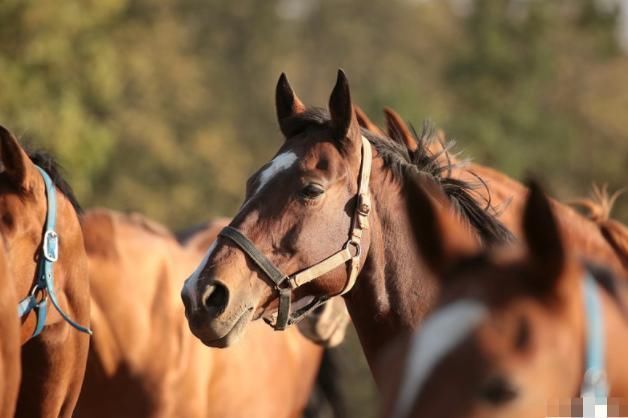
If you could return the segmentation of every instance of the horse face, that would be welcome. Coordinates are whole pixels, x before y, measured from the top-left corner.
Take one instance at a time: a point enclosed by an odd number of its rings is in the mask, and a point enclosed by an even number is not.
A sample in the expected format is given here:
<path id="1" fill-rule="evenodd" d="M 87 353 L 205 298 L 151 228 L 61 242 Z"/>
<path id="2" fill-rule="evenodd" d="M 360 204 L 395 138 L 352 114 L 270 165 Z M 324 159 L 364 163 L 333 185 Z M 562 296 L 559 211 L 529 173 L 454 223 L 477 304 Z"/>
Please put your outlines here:
<path id="1" fill-rule="evenodd" d="M 356 203 L 357 181 L 361 158 L 361 142 L 358 126 L 351 105 L 346 78 L 341 74 L 330 100 L 331 119 L 319 111 L 306 111 L 282 75 L 277 88 L 277 111 L 281 128 L 286 136 L 286 141 L 272 161 L 264 166 L 248 180 L 245 201 L 230 225 L 246 235 L 265 256 L 286 275 L 306 269 L 342 249 L 348 239 Z M 190 327 L 193 333 L 208 345 L 221 347 L 231 344 L 242 332 L 249 320 L 274 315 L 277 309 L 277 293 L 273 285 L 259 268 L 233 242 L 220 238 L 212 245 L 200 266 L 185 283 L 182 294 Z M 307 297 L 336 294 L 342 291 L 348 276 L 348 268 L 339 267 L 292 292 L 295 305 L 308 302 Z"/>
<path id="2" fill-rule="evenodd" d="M 431 233 L 421 222 L 440 223 L 427 199 L 419 195 L 413 196 L 415 210 L 422 209 L 423 220 L 414 222 L 422 228 L 423 235 L 416 235 L 418 244 L 428 264 L 443 285 L 438 304 L 404 349 L 405 355 L 395 387 L 387 403 L 388 416 L 401 417 L 505 417 L 553 416 L 550 401 L 568 401 L 577 394 L 582 377 L 583 344 L 582 281 L 584 273 L 579 261 L 568 258 L 564 252 L 561 236 L 549 202 L 537 185 L 532 183 L 523 221 L 527 247 L 464 253 L 448 242 L 438 225 Z"/>
<path id="3" fill-rule="evenodd" d="M 568 401 L 570 396 L 578 393 L 580 354 L 574 347 L 582 346 L 576 320 L 568 314 L 574 312 L 559 300 L 545 300 L 521 288 L 508 279 L 513 274 L 498 268 L 504 275 L 495 274 L 494 280 L 479 281 L 469 277 L 464 284 L 460 283 L 445 290 L 442 295 L 442 301 L 428 317 L 405 350 L 406 356 L 401 366 L 393 402 L 387 402 L 391 416 L 422 417 L 514 417 L 549 416 L 550 400 Z M 490 282 L 495 291 L 486 291 L 485 285 Z"/>

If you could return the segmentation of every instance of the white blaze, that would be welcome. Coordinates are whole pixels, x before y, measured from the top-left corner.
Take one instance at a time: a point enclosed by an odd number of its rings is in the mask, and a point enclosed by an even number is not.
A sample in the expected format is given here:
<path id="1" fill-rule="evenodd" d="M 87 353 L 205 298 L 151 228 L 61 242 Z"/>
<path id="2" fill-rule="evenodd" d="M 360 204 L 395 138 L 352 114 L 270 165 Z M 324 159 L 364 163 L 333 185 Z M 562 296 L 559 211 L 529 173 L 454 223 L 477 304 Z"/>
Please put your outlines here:
<path id="1" fill-rule="evenodd" d="M 403 418 L 407 417 L 423 386 L 429 377 L 432 371 L 444 357 L 462 342 L 480 323 L 486 316 L 488 312 L 487 308 L 479 302 L 471 300 L 462 300 L 444 307 L 430 315 L 418 331 L 414 335 L 411 340 L 403 373 L 403 378 L 395 408 L 394 418 Z"/>
<path id="2" fill-rule="evenodd" d="M 259 193 L 265 186 L 269 181 L 279 173 L 291 167 L 297 160 L 297 155 L 293 152 L 286 152 L 276 156 L 270 163 L 270 165 L 261 172 L 259 176 L 259 184 L 255 191 L 253 195 Z"/>

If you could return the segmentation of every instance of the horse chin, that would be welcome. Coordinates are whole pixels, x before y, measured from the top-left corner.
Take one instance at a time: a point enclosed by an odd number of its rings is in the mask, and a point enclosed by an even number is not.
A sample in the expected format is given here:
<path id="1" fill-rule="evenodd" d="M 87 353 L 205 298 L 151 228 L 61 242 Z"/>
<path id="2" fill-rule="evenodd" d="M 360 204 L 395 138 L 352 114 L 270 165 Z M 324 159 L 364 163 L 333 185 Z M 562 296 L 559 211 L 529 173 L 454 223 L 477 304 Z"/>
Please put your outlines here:
<path id="1" fill-rule="evenodd" d="M 201 335 L 198 336 L 201 341 L 207 346 L 217 348 L 226 348 L 236 343 L 244 333 L 247 324 L 251 321 L 253 314 L 253 309 L 246 309 L 239 317 L 229 331 L 221 337 L 209 339 Z"/>

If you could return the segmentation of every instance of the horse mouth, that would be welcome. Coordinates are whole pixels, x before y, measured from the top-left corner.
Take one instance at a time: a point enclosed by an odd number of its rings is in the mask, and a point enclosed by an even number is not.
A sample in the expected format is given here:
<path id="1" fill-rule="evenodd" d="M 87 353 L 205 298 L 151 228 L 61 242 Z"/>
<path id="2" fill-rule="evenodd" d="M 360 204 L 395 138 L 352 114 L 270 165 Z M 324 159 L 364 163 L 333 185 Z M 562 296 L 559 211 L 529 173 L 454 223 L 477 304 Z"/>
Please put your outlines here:
<path id="1" fill-rule="evenodd" d="M 237 342 L 243 333 L 246 326 L 251 320 L 253 313 L 253 308 L 249 308 L 244 310 L 234 322 L 230 330 L 220 338 L 209 339 L 204 336 L 198 336 L 204 345 L 216 348 L 225 348 L 232 345 Z"/>

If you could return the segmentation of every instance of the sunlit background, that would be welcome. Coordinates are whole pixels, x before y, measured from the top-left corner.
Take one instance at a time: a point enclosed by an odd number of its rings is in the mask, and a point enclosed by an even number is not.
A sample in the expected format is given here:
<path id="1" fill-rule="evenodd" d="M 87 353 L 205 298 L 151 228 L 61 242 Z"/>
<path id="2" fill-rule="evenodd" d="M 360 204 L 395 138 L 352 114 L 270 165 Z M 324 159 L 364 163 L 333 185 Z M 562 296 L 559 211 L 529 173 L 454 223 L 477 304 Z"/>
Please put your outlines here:
<path id="1" fill-rule="evenodd" d="M 176 229 L 221 215 L 233 215 L 242 198 L 245 180 L 253 170 L 272 157 L 282 140 L 275 121 L 274 88 L 280 72 L 286 72 L 300 97 L 310 105 L 326 105 L 338 66 L 347 71 L 355 101 L 376 121 L 382 121 L 382 106 L 391 106 L 417 127 L 427 118 L 456 140 L 458 153 L 519 178 L 531 171 L 544 180 L 554 196 L 567 200 L 588 194 L 591 183 L 608 184 L 611 191 L 628 186 L 628 0 L 223 0 L 30 0 L 1 0 L 0 5 L 0 122 L 32 145 L 53 151 L 65 168 L 83 206 L 139 211 Z M 354 364 L 355 341 L 346 353 L 346 389 L 351 398 L 352 417 L 374 416 L 372 383 L 363 363 Z M 618 200 L 614 216 L 628 222 L 628 197 Z"/>

